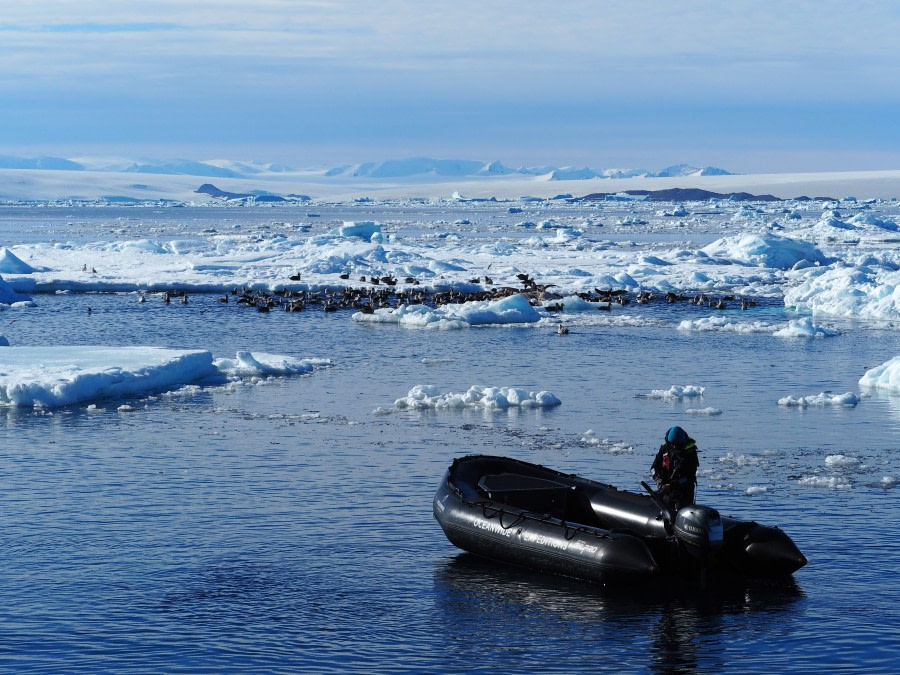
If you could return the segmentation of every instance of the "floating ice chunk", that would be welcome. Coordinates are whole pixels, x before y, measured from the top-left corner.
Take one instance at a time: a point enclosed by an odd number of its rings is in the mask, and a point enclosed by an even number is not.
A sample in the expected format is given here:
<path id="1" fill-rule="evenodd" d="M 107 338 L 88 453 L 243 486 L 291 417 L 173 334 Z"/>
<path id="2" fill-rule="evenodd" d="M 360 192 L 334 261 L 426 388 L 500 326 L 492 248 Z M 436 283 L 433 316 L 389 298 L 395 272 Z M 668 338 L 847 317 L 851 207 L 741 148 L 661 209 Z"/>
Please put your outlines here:
<path id="1" fill-rule="evenodd" d="M 787 286 L 784 290 L 784 301 L 786 306 L 808 311 L 815 315 L 820 314 L 834 316 L 856 317 L 880 320 L 895 320 L 900 318 L 900 272 L 890 266 L 867 264 L 858 267 L 848 266 L 806 272 L 799 284 Z"/>
<path id="2" fill-rule="evenodd" d="M 795 320 L 791 320 L 787 326 L 774 332 L 773 335 L 779 337 L 827 337 L 839 335 L 838 331 L 831 330 L 814 324 L 810 316 Z"/>
<path id="3" fill-rule="evenodd" d="M 699 415 L 716 416 L 721 415 L 723 411 L 721 409 L 710 407 L 699 409 L 692 408 L 684 411 L 686 414 Z"/>
<path id="4" fill-rule="evenodd" d="M 883 476 L 880 483 L 883 487 L 893 487 L 896 483 L 896 479 L 891 476 Z"/>
<path id="5" fill-rule="evenodd" d="M 836 455 L 832 455 L 826 456 L 825 461 L 826 466 L 830 467 L 847 468 L 854 468 L 860 466 L 860 460 L 856 458 L 846 456 L 842 454 L 838 454 Z"/>
<path id="6" fill-rule="evenodd" d="M 306 374 L 319 367 L 331 365 L 331 361 L 327 359 L 299 359 L 292 357 L 261 352 L 237 351 L 235 359 L 223 358 L 215 359 L 214 364 L 218 371 L 229 376 L 265 376 Z"/>
<path id="7" fill-rule="evenodd" d="M 185 383 L 216 375 L 210 352 L 199 350 L 175 350 L 150 347 L 87 347 L 7 347 L 0 351 L 0 406 L 35 406 L 56 407 L 99 398 L 139 395 L 153 391 L 173 388 Z"/>
<path id="8" fill-rule="evenodd" d="M 566 296 L 556 302 L 562 303 L 565 311 L 570 312 L 595 311 L 597 310 L 599 305 L 605 306 L 607 303 L 591 302 L 574 295 Z"/>
<path id="9" fill-rule="evenodd" d="M 654 399 L 681 400 L 685 398 L 693 398 L 702 397 L 706 388 L 693 385 L 689 385 L 683 386 L 673 385 L 669 390 L 653 390 L 648 394 L 638 395 L 638 397 Z"/>
<path id="10" fill-rule="evenodd" d="M 505 409 L 511 407 L 527 408 L 534 407 L 550 407 L 560 405 L 561 401 L 553 394 L 547 391 L 534 392 L 514 387 L 489 387 L 473 386 L 463 393 L 442 392 L 434 385 L 417 385 L 408 392 L 407 396 L 395 401 L 395 408 L 420 410 L 431 409 L 459 409 L 471 407 L 480 407 L 488 409 Z"/>
<path id="11" fill-rule="evenodd" d="M 371 221 L 345 221 L 342 226 L 335 230 L 333 233 L 343 237 L 356 237 L 368 241 L 372 240 L 373 236 L 381 233 L 381 225 Z"/>
<path id="12" fill-rule="evenodd" d="M 609 453 L 614 455 L 625 454 L 632 454 L 635 450 L 634 446 L 618 441 L 614 441 L 607 439 L 599 439 L 593 430 L 587 430 L 582 436 L 580 440 L 583 443 L 594 446 L 603 446 Z"/>
<path id="13" fill-rule="evenodd" d="M 823 392 L 817 395 L 801 397 L 786 396 L 778 400 L 778 405 L 789 407 L 796 407 L 803 408 L 813 406 L 823 407 L 828 406 L 835 406 L 854 407 L 860 402 L 860 397 L 852 392 L 848 392 L 843 394 L 834 395 Z"/>
<path id="14" fill-rule="evenodd" d="M 748 496 L 752 496 L 765 493 L 767 492 L 767 487 L 763 486 L 751 486 L 747 488 L 746 493 Z"/>
<path id="15" fill-rule="evenodd" d="M 758 465 L 760 461 L 758 457 L 751 455 L 743 455 L 745 454 L 736 455 L 730 452 L 718 459 L 719 462 L 725 464 L 731 464 L 740 467 Z"/>
<path id="16" fill-rule="evenodd" d="M 11 305 L 27 306 L 19 303 L 27 303 L 28 306 L 33 305 L 32 299 L 28 296 L 17 292 L 4 280 L 0 277 L 0 303 Z"/>
<path id="17" fill-rule="evenodd" d="M 773 235 L 750 234 L 721 238 L 700 250 L 712 257 L 729 259 L 747 264 L 787 270 L 800 261 L 805 260 L 823 265 L 831 262 L 812 243 Z"/>
<path id="18" fill-rule="evenodd" d="M 236 360 L 222 359 L 214 361 L 211 353 L 204 350 L 182 350 L 151 347 L 63 346 L 59 347 L 6 347 L 0 350 L 0 406 L 56 407 L 106 398 L 145 396 L 154 392 L 173 390 L 192 383 L 220 380 L 224 376 L 291 374 L 307 372 L 317 365 L 325 365 L 325 360 L 301 360 L 262 353 L 239 352 Z"/>
<path id="19" fill-rule="evenodd" d="M 767 333 L 772 331 L 776 324 L 763 321 L 738 321 L 722 316 L 713 316 L 690 320 L 681 320 L 676 329 L 686 331 L 698 331 L 703 332 L 714 331 L 744 333 Z"/>
<path id="20" fill-rule="evenodd" d="M 433 308 L 423 305 L 402 305 L 396 308 L 381 308 L 370 314 L 359 312 L 351 317 L 357 321 L 379 323 L 393 323 L 405 326 L 445 329 L 467 328 L 473 325 L 522 323 L 532 323 L 540 320 L 541 314 L 532 306 L 524 295 L 516 294 L 502 299 L 489 301 L 472 301 L 457 305 L 449 305 Z"/>
<path id="21" fill-rule="evenodd" d="M 805 487 L 817 487 L 833 489 L 847 489 L 851 488 L 851 484 L 846 478 L 839 476 L 811 476 L 807 477 L 801 477 L 798 481 L 798 485 Z"/>
<path id="22" fill-rule="evenodd" d="M 601 441 L 596 435 L 593 430 L 590 429 L 582 434 L 580 441 L 587 444 L 592 445 L 599 445 Z"/>
<path id="23" fill-rule="evenodd" d="M 900 392 L 900 356 L 897 356 L 881 365 L 869 370 L 860 378 L 859 383 L 860 387 L 868 387 L 886 390 L 893 392 Z"/>

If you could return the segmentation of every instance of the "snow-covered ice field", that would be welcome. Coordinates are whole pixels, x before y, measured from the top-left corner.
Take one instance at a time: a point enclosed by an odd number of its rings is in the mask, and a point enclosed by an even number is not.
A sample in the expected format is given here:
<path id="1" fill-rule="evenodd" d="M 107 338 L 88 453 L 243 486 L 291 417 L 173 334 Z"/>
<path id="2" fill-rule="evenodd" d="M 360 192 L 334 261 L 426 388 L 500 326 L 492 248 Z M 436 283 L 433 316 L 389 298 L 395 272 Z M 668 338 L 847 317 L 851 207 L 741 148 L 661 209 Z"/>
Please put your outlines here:
<path id="1" fill-rule="evenodd" d="M 889 627 L 897 620 L 896 521 L 896 452 L 900 421 L 900 205 L 886 193 L 826 191 L 829 200 L 663 202 L 554 198 L 520 183 L 483 201 L 440 195 L 352 193 L 291 204 L 17 202 L 0 206 L 0 335 L 0 411 L 5 423 L 2 526 L 8 540 L 3 601 L 26 617 L 9 629 L 8 643 L 55 668 L 97 646 L 97 669 L 122 669 L 137 648 L 147 663 L 165 663 L 166 649 L 203 645 L 186 668 L 224 667 L 231 657 L 214 646 L 221 635 L 242 636 L 248 668 L 292 662 L 365 670 L 397 657 L 413 670 L 439 669 L 448 633 L 474 640 L 487 668 L 509 668 L 509 652 L 472 636 L 473 625 L 492 626 L 506 644 L 516 635 L 528 655 L 550 648 L 577 671 L 586 653 L 640 670 L 671 603 L 700 664 L 728 663 L 752 671 L 800 666 L 813 671 L 851 663 L 878 669 L 898 646 L 896 632 L 877 631 L 857 610 L 862 602 Z M 682 424 L 701 446 L 698 499 L 728 513 L 782 526 L 811 560 L 788 585 L 748 586 L 699 598 L 675 593 L 641 600 L 481 568 L 452 549 L 430 517 L 432 491 L 452 457 L 476 451 L 512 455 L 634 489 L 646 474 L 666 428 Z M 372 636 L 406 635 L 401 644 Z"/>

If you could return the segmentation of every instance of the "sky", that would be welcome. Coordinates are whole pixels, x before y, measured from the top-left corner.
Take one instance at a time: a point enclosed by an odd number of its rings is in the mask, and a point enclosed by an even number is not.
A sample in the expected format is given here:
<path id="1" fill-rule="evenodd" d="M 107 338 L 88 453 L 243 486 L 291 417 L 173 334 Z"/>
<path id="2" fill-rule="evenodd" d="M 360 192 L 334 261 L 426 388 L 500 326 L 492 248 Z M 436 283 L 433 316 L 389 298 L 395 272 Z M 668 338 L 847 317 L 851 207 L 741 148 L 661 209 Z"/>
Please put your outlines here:
<path id="1" fill-rule="evenodd" d="M 517 1 L 499 0 L 253 0 L 82 0 L 0 1 L 0 154 L 250 160 L 282 163 L 299 168 L 419 156 L 500 161 L 510 167 L 550 165 L 657 169 L 683 162 L 744 173 L 900 169 L 900 2 L 796 0 L 789 3 L 610 0 Z"/>

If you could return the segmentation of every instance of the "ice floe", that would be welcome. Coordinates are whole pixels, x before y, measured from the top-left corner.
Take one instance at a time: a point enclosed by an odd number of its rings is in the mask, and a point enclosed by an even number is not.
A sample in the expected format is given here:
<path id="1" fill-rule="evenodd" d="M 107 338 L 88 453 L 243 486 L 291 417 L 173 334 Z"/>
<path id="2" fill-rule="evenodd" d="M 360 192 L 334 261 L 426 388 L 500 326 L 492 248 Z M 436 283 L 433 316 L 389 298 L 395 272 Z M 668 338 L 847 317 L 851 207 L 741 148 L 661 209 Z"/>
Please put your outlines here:
<path id="1" fill-rule="evenodd" d="M 0 407 L 56 407 L 108 398 L 119 399 L 175 389 L 192 383 L 219 382 L 231 378 L 255 376 L 263 377 L 306 373 L 331 363 L 323 359 L 300 359 L 263 353 L 238 352 L 235 359 L 215 359 L 210 351 L 202 350 L 168 349 L 144 346 L 118 347 L 96 346 L 36 347 L 7 346 L 0 348 Z"/>
<path id="2" fill-rule="evenodd" d="M 424 305 L 404 305 L 394 308 L 380 308 L 369 314 L 358 312 L 353 315 L 353 319 L 361 322 L 397 324 L 408 327 L 418 327 L 434 329 L 451 329 L 466 328 L 474 325 L 493 324 L 532 323 L 541 320 L 541 314 L 531 305 L 525 296 L 518 294 L 496 300 L 466 302 L 458 305 L 447 305 L 435 308 Z"/>
<path id="3" fill-rule="evenodd" d="M 897 356 L 881 365 L 867 371 L 859 380 L 859 386 L 864 387 L 885 390 L 889 392 L 897 393 L 900 392 L 900 356 Z"/>
<path id="4" fill-rule="evenodd" d="M 776 331 L 772 334 L 777 337 L 830 337 L 840 335 L 839 331 L 833 330 L 814 324 L 810 317 L 806 317 L 799 319 L 790 321 L 787 326 Z"/>
<path id="5" fill-rule="evenodd" d="M 637 396 L 641 398 L 672 400 L 681 400 L 687 398 L 698 398 L 703 396 L 705 388 L 693 385 L 680 386 L 674 385 L 666 390 L 653 390 L 646 394 L 638 394 Z"/>
<path id="6" fill-rule="evenodd" d="M 795 407 L 804 408 L 813 406 L 814 407 L 841 406 L 846 407 L 854 407 L 860 402 L 860 397 L 856 394 L 849 392 L 842 394 L 832 394 L 823 392 L 816 395 L 799 397 L 787 396 L 778 400 L 778 405 L 788 407 Z"/>
<path id="7" fill-rule="evenodd" d="M 809 242 L 775 235 L 753 234 L 724 237 L 703 248 L 702 252 L 711 257 L 722 258 L 749 265 L 753 265 L 785 270 L 793 268 L 802 262 L 819 265 L 828 264 L 829 260 L 815 245 Z"/>
<path id="8" fill-rule="evenodd" d="M 410 409 L 414 410 L 478 408 L 493 409 L 506 409 L 512 407 L 529 408 L 558 406 L 562 403 L 554 394 L 548 391 L 536 392 L 514 387 L 488 387 L 472 385 L 465 393 L 442 392 L 438 387 L 430 385 L 417 385 L 410 390 L 406 396 L 395 401 L 394 405 L 397 410 Z"/>
<path id="9" fill-rule="evenodd" d="M 687 331 L 710 332 L 715 331 L 741 333 L 774 333 L 778 324 L 766 321 L 738 321 L 734 319 L 722 316 L 710 316 L 697 319 L 681 320 L 677 326 L 678 330 Z"/>

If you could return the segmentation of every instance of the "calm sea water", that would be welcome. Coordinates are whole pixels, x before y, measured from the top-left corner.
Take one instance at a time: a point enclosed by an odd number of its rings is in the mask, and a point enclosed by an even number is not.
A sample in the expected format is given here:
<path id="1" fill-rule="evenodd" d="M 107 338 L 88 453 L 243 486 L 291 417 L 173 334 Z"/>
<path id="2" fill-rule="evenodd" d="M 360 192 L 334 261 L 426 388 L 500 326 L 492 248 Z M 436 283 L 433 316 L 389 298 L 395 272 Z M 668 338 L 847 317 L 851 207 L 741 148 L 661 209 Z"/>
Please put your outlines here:
<path id="1" fill-rule="evenodd" d="M 830 339 L 790 340 L 757 334 L 685 333 L 670 327 L 577 327 L 565 337 L 548 328 L 490 327 L 456 331 L 426 331 L 357 324 L 345 313 L 260 314 L 197 295 L 188 305 L 138 304 L 134 295 L 37 296 L 38 308 L 0 314 L 1 332 L 14 344 L 137 344 L 210 349 L 219 357 L 244 349 L 334 359 L 334 367 L 302 377 L 130 401 L 137 412 L 116 412 L 121 401 L 100 402 L 98 410 L 1 410 L 0 533 L 0 668 L 8 672 L 655 672 L 893 672 L 900 661 L 899 493 L 882 482 L 884 475 L 899 478 L 900 398 L 875 393 L 853 408 L 791 409 L 776 405 L 780 397 L 855 391 L 862 372 L 900 353 L 900 332 L 859 328 Z M 452 457 L 477 451 L 509 455 L 636 489 L 667 427 L 684 425 L 702 447 L 698 500 L 730 514 L 784 527 L 811 561 L 791 579 L 702 589 L 658 584 L 601 586 L 538 575 L 481 561 L 450 546 L 431 514 L 431 497 Z M 426 382 L 456 392 L 475 384 L 552 390 L 564 403 L 551 410 L 390 412 L 395 399 Z M 707 387 L 702 401 L 665 402 L 637 396 L 678 384 Z M 841 454 L 859 461 L 845 468 L 826 465 L 826 456 Z M 849 485 L 840 489 L 801 484 L 810 477 Z M 688 415 L 687 408 L 721 408 L 720 416 Z"/>

